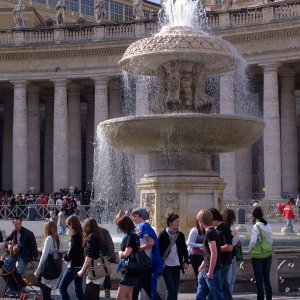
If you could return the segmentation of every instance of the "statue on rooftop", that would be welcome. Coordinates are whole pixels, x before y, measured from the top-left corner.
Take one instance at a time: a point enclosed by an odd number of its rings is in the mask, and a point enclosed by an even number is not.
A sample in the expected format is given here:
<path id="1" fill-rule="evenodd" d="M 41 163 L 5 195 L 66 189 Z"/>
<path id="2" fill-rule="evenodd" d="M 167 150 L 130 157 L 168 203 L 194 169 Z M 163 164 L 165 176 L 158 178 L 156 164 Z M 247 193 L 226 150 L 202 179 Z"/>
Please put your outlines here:
<path id="1" fill-rule="evenodd" d="M 106 13 L 105 8 L 105 4 L 104 0 L 96 0 L 95 7 L 95 19 L 97 23 L 102 23 L 104 21 Z"/>
<path id="2" fill-rule="evenodd" d="M 232 0 L 222 0 L 222 9 L 227 10 L 231 8 L 232 6 Z"/>
<path id="3" fill-rule="evenodd" d="M 56 14 L 56 21 L 57 25 L 61 25 L 64 24 L 65 20 L 66 12 L 65 0 L 58 0 L 57 4 L 56 5 L 56 9 L 57 13 Z"/>
<path id="4" fill-rule="evenodd" d="M 16 28 L 22 28 L 23 26 L 23 10 L 25 9 L 25 5 L 23 4 L 23 0 L 19 0 L 19 3 L 15 6 L 13 11 L 14 17 L 14 23 Z"/>
<path id="5" fill-rule="evenodd" d="M 142 5 L 143 1 L 141 0 L 133 0 L 133 16 L 135 20 L 143 19 L 144 18 L 144 14 L 142 9 Z"/>

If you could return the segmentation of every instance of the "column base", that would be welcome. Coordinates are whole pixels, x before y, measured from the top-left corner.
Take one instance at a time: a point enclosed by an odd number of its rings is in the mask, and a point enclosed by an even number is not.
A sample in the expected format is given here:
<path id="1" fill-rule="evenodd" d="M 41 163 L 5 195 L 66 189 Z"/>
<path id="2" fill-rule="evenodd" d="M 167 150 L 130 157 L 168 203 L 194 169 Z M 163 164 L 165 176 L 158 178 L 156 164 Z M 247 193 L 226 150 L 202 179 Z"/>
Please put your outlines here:
<path id="1" fill-rule="evenodd" d="M 181 177 L 177 171 L 177 176 L 164 174 L 160 173 L 155 176 L 153 173 L 145 175 L 138 184 L 140 191 L 140 206 L 146 208 L 149 212 L 151 219 L 149 220 L 158 233 L 167 226 L 166 222 L 167 216 L 171 213 L 177 213 L 180 217 L 180 230 L 188 235 L 190 229 L 195 225 L 196 216 L 200 209 L 214 207 L 221 209 L 223 208 L 223 194 L 225 186 L 224 180 L 218 176 L 213 172 L 208 172 L 205 177 L 203 172 L 201 172 L 202 176 L 188 175 L 184 172 Z"/>

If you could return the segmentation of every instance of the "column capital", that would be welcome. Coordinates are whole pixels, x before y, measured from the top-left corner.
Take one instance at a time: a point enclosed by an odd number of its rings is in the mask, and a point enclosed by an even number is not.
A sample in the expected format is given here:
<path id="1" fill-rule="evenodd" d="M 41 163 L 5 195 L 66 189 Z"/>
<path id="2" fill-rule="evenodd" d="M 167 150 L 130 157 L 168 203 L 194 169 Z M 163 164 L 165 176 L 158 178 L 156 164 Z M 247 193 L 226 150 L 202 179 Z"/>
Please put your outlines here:
<path id="1" fill-rule="evenodd" d="M 285 66 L 285 67 L 280 68 L 279 73 L 281 77 L 286 78 L 291 78 L 295 77 L 296 71 L 293 69 L 289 67 Z"/>
<path id="2" fill-rule="evenodd" d="M 72 82 L 68 84 L 68 92 L 74 93 L 78 93 L 80 92 L 82 88 L 81 85 L 77 84 L 73 82 Z"/>
<path id="3" fill-rule="evenodd" d="M 106 85 L 110 78 L 109 76 L 101 75 L 97 76 L 92 78 L 92 79 L 95 83 L 95 85 Z"/>
<path id="4" fill-rule="evenodd" d="M 39 94 L 40 88 L 40 87 L 34 84 L 29 84 L 27 87 L 27 93 L 30 94 Z"/>
<path id="5" fill-rule="evenodd" d="M 26 80 L 14 80 L 9 82 L 12 83 L 14 87 L 22 87 L 26 88 L 26 87 L 28 83 L 28 81 Z"/>
<path id="6" fill-rule="evenodd" d="M 66 87 L 67 89 L 67 85 L 69 81 L 68 79 L 50 79 L 51 82 L 53 82 L 55 87 Z"/>
<path id="7" fill-rule="evenodd" d="M 277 72 L 279 67 L 280 67 L 281 64 L 279 63 L 270 63 L 268 64 L 260 64 L 260 65 L 263 69 L 264 73 L 273 72 Z"/>

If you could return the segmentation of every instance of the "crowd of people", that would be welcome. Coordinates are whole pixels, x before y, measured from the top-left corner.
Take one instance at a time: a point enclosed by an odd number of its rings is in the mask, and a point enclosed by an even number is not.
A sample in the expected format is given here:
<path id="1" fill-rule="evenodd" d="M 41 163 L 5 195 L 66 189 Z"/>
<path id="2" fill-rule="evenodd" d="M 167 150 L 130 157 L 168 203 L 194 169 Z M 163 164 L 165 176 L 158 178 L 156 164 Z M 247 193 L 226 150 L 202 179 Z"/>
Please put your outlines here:
<path id="1" fill-rule="evenodd" d="M 94 300 L 99 299 L 100 286 L 103 284 L 108 298 L 111 284 L 109 275 L 94 279 L 86 277 L 85 288 L 83 288 L 83 278 L 92 261 L 97 259 L 101 256 L 108 256 L 111 263 L 117 263 L 117 271 L 121 278 L 117 294 L 117 300 L 137 300 L 142 288 L 151 300 L 157 300 L 162 299 L 157 290 L 157 284 L 160 277 L 164 280 L 166 287 L 165 300 L 178 300 L 180 273 L 185 273 L 191 263 L 195 276 L 196 285 L 195 294 L 196 300 L 228 300 L 232 299 L 236 274 L 236 263 L 240 259 L 242 238 L 231 228 L 235 221 L 235 212 L 227 207 L 221 212 L 215 208 L 201 209 L 196 216 L 195 225 L 190 231 L 187 242 L 183 233 L 179 230 L 180 222 L 180 216 L 174 213 L 169 214 L 166 220 L 166 227 L 157 236 L 149 221 L 149 213 L 143 208 L 138 208 L 127 214 L 117 217 L 116 224 L 119 230 L 124 234 L 117 256 L 114 251 L 114 244 L 108 230 L 100 227 L 95 219 L 91 218 L 85 220 L 82 226 L 78 217 L 73 214 L 68 216 L 65 222 L 70 238 L 68 250 L 63 259 L 67 265 L 61 277 L 49 280 L 43 277 L 42 269 L 48 254 L 61 249 L 58 227 L 56 221 L 51 219 L 45 223 L 43 249 L 35 275 L 39 280 L 44 300 L 51 300 L 51 291 L 58 286 L 62 300 L 69 300 L 68 286 L 73 283 L 77 300 Z M 7 251 L 1 258 L 7 271 L 12 271 L 18 261 L 18 272 L 24 277 L 26 265 L 30 260 L 39 258 L 35 238 L 32 232 L 22 226 L 22 219 L 16 216 L 13 220 L 14 231 L 3 241 Z M 252 264 L 256 283 L 258 300 L 264 299 L 264 292 L 267 300 L 272 300 L 272 290 L 270 282 L 270 270 L 272 259 L 272 252 L 267 257 L 259 258 L 252 256 Z M 271 225 L 263 218 L 263 212 L 260 206 L 255 206 L 252 213 L 255 222 L 253 226 L 249 247 L 250 252 L 254 249 L 257 242 L 263 237 L 270 246 L 273 242 Z M 142 270 L 128 268 L 129 262 L 138 252 L 144 252 L 150 261 L 150 267 Z M 19 245 L 18 253 L 13 253 L 14 245 Z"/>

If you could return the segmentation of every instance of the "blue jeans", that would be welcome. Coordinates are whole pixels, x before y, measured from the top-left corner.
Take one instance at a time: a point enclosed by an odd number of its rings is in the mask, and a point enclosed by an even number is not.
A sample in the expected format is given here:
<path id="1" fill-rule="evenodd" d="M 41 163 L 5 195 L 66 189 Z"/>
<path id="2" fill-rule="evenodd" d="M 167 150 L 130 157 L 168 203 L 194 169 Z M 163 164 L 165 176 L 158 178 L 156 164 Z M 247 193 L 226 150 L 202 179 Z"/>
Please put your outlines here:
<path id="1" fill-rule="evenodd" d="M 232 296 L 234 289 L 234 285 L 236 280 L 237 264 L 236 259 L 237 258 L 233 257 L 232 263 L 228 273 L 228 280 L 229 288 Z"/>
<path id="2" fill-rule="evenodd" d="M 59 235 L 65 235 L 66 233 L 66 226 L 60 226 L 59 225 L 60 229 Z"/>
<path id="3" fill-rule="evenodd" d="M 230 269 L 231 265 L 231 264 L 227 265 L 222 265 L 221 268 L 221 286 L 224 297 L 227 300 L 233 300 L 232 295 L 230 291 L 230 290 L 228 282 L 228 273 Z M 211 294 L 208 296 L 208 300 L 213 300 L 213 298 Z"/>
<path id="4" fill-rule="evenodd" d="M 75 289 L 76 297 L 79 300 L 83 300 L 82 278 L 77 276 L 77 273 L 80 269 L 80 267 L 75 268 L 73 267 L 69 267 L 67 268 L 66 268 L 65 272 L 60 282 L 59 286 L 59 290 L 61 295 L 61 299 L 64 300 L 70 300 L 70 297 L 67 291 L 68 287 L 73 280 Z"/>
<path id="5" fill-rule="evenodd" d="M 180 277 L 180 267 L 178 266 L 165 266 L 163 271 L 163 275 L 167 290 L 166 292 L 166 296 L 165 300 L 177 300 L 178 296 L 179 283 Z"/>
<path id="6" fill-rule="evenodd" d="M 16 266 L 16 262 L 18 261 L 18 272 L 22 275 L 20 276 L 24 277 L 27 264 L 27 263 L 24 262 L 20 255 L 14 256 L 9 255 L 9 256 L 6 257 L 5 262 L 5 268 L 8 272 L 12 272 Z"/>
<path id="7" fill-rule="evenodd" d="M 293 220 L 291 219 L 287 219 L 286 222 L 286 227 L 292 228 L 291 229 L 293 232 Z"/>
<path id="8" fill-rule="evenodd" d="M 272 298 L 272 289 L 270 281 L 270 272 L 272 261 L 272 256 L 269 257 L 264 259 L 256 259 L 252 258 L 252 265 L 256 282 L 257 296 L 257 300 L 264 300 L 264 289 L 263 285 L 265 286 L 266 296 L 266 300 L 271 300 Z"/>
<path id="9" fill-rule="evenodd" d="M 221 287 L 221 270 L 219 270 L 213 273 L 213 279 L 208 279 L 206 276 L 206 272 L 202 271 L 199 276 L 198 283 L 196 298 L 196 300 L 206 300 L 207 295 L 210 293 L 213 300 L 226 300 L 223 294 Z"/>

